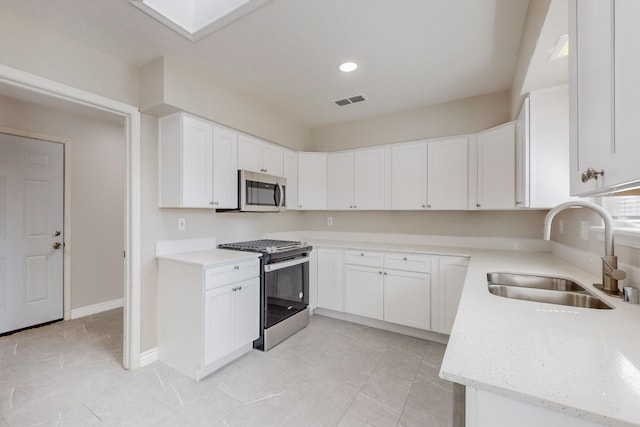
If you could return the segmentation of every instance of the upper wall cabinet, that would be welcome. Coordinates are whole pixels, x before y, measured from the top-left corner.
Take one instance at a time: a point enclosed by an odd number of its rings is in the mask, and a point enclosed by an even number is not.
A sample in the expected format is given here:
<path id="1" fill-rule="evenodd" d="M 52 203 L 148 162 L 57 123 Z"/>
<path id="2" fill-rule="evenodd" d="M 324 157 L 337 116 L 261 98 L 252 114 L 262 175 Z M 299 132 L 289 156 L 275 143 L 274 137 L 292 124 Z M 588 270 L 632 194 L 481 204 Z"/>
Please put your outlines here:
<path id="1" fill-rule="evenodd" d="M 327 209 L 332 210 L 383 210 L 385 206 L 385 147 L 344 152 L 330 153 L 327 157 L 327 170 L 328 192 Z"/>
<path id="2" fill-rule="evenodd" d="M 428 161 L 427 174 L 427 208 L 434 210 L 466 210 L 468 206 L 468 138 L 467 136 L 428 141 L 427 146 L 427 157 Z"/>
<path id="3" fill-rule="evenodd" d="M 298 208 L 304 210 L 327 210 L 327 154 L 316 152 L 300 152 L 298 155 Z"/>
<path id="4" fill-rule="evenodd" d="M 515 158 L 516 134 L 516 125 L 514 121 L 477 134 L 477 140 L 473 145 L 474 153 L 477 157 L 477 174 L 470 174 L 470 187 L 475 185 L 476 194 L 475 205 L 476 209 L 489 210 L 514 209 L 516 207 L 515 202 L 516 165 Z M 472 203 L 470 207 L 473 207 L 473 194 L 470 195 Z M 475 175 L 476 181 L 472 182 Z"/>
<path id="5" fill-rule="evenodd" d="M 531 92 L 525 100 L 517 124 L 517 143 L 516 150 L 517 166 L 516 189 L 516 205 L 520 208 L 531 208 L 544 209 L 551 208 L 560 203 L 570 200 L 569 155 L 569 94 L 567 85 Z"/>
<path id="6" fill-rule="evenodd" d="M 247 135 L 240 134 L 238 138 L 238 169 L 244 169 L 256 172 L 268 174 L 276 176 L 283 176 L 283 148 Z"/>
<path id="7" fill-rule="evenodd" d="M 391 188 L 390 193 L 392 210 L 464 210 L 468 207 L 468 140 L 467 136 L 457 137 L 391 145 L 390 151 L 391 162 Z"/>
<path id="8" fill-rule="evenodd" d="M 159 200 L 160 207 L 215 208 L 237 208 L 237 134 L 233 131 L 213 125 L 212 123 L 183 113 L 179 113 L 159 119 L 159 171 L 160 177 Z"/>
<path id="9" fill-rule="evenodd" d="M 637 79 L 640 74 L 640 36 L 637 26 L 640 19 L 640 3 L 636 0 L 570 0 L 570 31 L 571 49 L 570 53 L 571 147 L 571 195 L 591 195 L 640 185 L 640 169 L 638 165 L 640 153 L 640 84 Z"/>
<path id="10" fill-rule="evenodd" d="M 298 210 L 298 153 L 292 150 L 284 149 L 283 152 L 283 176 L 287 179 L 286 188 L 286 205 L 288 210 Z"/>

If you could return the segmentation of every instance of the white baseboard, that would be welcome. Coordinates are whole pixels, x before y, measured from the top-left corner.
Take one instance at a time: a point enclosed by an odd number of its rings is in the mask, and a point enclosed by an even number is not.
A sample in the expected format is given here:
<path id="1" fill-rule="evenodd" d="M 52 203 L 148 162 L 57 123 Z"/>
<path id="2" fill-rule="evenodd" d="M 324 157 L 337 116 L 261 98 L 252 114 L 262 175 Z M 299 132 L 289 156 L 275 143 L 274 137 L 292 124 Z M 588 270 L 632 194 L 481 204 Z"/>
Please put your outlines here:
<path id="1" fill-rule="evenodd" d="M 120 298 L 109 301 L 88 306 L 86 306 L 71 310 L 71 319 L 75 319 L 91 315 L 110 310 L 117 308 L 123 307 L 123 298 Z"/>
<path id="2" fill-rule="evenodd" d="M 140 356 L 140 367 L 143 367 L 151 364 L 158 360 L 158 351 L 157 347 L 156 347 L 141 353 Z"/>

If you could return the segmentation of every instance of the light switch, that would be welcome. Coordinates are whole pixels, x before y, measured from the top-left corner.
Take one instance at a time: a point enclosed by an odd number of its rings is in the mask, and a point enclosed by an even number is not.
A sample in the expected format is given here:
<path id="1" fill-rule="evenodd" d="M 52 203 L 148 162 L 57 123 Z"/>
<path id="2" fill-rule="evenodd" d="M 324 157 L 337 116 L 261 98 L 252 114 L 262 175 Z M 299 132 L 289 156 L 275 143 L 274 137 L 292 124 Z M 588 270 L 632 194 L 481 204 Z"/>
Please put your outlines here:
<path id="1" fill-rule="evenodd" d="M 333 224 L 333 218 L 331 217 L 327 217 L 327 224 L 328 226 L 332 226 Z"/>
<path id="2" fill-rule="evenodd" d="M 186 219 L 184 218 L 178 218 L 178 230 L 181 231 L 185 231 L 186 229 Z"/>

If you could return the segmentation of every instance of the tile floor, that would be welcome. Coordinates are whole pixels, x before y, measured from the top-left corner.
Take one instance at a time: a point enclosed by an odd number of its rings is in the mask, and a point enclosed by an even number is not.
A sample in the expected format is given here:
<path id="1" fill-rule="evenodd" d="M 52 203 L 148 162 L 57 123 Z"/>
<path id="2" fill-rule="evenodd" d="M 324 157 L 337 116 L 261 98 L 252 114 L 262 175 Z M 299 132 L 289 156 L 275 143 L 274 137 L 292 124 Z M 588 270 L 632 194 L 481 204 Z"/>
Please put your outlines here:
<path id="1" fill-rule="evenodd" d="M 267 353 L 253 351 L 199 382 L 195 382 L 159 362 L 133 372 L 124 371 L 120 365 L 122 350 L 122 310 L 113 310 L 101 314 L 30 330 L 0 338 L 0 427 L 29 426 L 221 426 L 451 426 L 453 398 L 452 384 L 438 378 L 438 371 L 446 346 L 418 339 L 316 315 L 312 317 L 309 326 Z"/>

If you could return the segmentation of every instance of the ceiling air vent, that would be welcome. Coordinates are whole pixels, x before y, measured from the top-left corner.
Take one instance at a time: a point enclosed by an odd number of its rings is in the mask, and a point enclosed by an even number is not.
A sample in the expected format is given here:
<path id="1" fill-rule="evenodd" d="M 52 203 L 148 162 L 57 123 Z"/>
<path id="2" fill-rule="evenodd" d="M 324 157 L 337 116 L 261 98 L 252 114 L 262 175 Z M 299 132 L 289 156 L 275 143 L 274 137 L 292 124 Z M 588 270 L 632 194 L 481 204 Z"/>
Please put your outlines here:
<path id="1" fill-rule="evenodd" d="M 364 101 L 365 101 L 366 98 L 362 95 L 357 95 L 355 96 L 350 97 L 343 99 L 333 101 L 334 104 L 340 107 L 357 103 Z"/>

